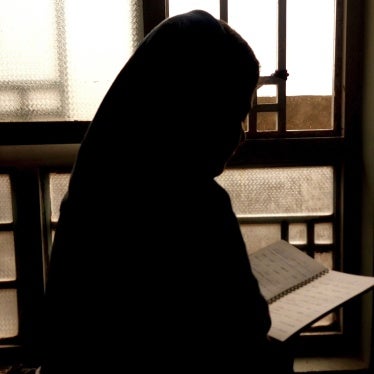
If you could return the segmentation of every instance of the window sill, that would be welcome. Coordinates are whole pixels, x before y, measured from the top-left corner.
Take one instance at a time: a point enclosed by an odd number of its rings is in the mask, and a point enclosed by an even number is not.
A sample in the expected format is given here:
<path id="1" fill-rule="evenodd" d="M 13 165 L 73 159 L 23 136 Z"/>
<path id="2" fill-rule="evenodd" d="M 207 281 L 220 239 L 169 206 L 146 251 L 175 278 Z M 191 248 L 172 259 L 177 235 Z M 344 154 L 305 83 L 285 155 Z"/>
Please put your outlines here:
<path id="1" fill-rule="evenodd" d="M 360 359 L 352 357 L 307 357 L 305 358 L 295 358 L 294 365 L 294 369 L 295 373 L 323 372 L 338 372 L 343 371 L 348 374 L 351 370 L 352 372 L 359 371 L 368 370 L 368 366 L 367 363 Z"/>

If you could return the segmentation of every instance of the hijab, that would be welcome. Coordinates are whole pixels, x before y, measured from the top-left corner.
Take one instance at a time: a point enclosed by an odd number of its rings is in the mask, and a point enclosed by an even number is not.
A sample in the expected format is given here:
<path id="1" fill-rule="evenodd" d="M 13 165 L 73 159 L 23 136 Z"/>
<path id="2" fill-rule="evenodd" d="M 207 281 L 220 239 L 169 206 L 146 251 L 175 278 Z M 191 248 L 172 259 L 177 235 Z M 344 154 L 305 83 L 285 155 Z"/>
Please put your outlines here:
<path id="1" fill-rule="evenodd" d="M 224 168 L 239 142 L 242 122 L 248 112 L 251 98 L 258 79 L 258 62 L 248 44 L 225 23 L 216 19 L 207 12 L 196 10 L 167 19 L 147 35 L 115 79 L 98 109 L 82 142 L 71 176 L 68 191 L 61 205 L 60 216 L 53 245 L 46 291 L 46 373 L 89 372 L 93 370 L 124 367 L 135 365 L 139 372 L 159 369 L 166 373 L 183 372 L 188 368 L 217 371 L 224 364 L 246 367 L 259 358 L 254 350 L 261 352 L 270 324 L 267 304 L 252 273 L 242 236 L 227 193 L 214 179 Z M 67 355 L 61 347 L 68 348 Z"/>
<path id="2" fill-rule="evenodd" d="M 206 177 L 215 177 L 221 173 L 226 163 L 238 145 L 242 131 L 241 124 L 250 109 L 250 100 L 258 80 L 259 64 L 252 50 L 246 41 L 226 23 L 201 10 L 196 10 L 166 19 L 147 35 L 115 79 L 98 109 L 81 147 L 78 166 L 89 171 L 91 165 L 110 167 L 120 167 L 125 163 L 127 167 L 136 173 L 139 159 L 144 159 L 154 167 L 165 165 L 172 160 L 176 165 L 173 173 Z"/>

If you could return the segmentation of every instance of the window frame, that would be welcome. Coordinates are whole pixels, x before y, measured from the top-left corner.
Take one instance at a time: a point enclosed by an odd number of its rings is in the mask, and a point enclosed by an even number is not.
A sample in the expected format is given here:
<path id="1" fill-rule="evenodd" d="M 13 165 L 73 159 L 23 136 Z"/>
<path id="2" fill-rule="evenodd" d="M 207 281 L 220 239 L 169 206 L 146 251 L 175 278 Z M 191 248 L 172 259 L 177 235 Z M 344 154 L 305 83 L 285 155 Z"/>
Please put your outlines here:
<path id="1" fill-rule="evenodd" d="M 342 219 L 336 222 L 337 233 L 335 234 L 337 250 L 337 263 L 341 265 L 339 270 L 360 274 L 362 269 L 359 255 L 352 250 L 361 247 L 360 222 L 361 212 L 361 182 L 362 162 L 360 153 L 362 140 L 360 139 L 361 127 L 361 96 L 360 83 L 362 79 L 362 52 L 363 12 L 363 5 L 355 3 L 351 0 L 337 0 L 337 8 L 335 66 L 338 74 L 335 74 L 334 101 L 333 111 L 334 115 L 334 130 L 289 132 L 284 135 L 284 121 L 282 125 L 283 132 L 279 135 L 274 132 L 247 135 L 244 143 L 228 164 L 227 167 L 259 167 L 316 165 L 325 166 L 333 165 L 337 177 L 336 203 L 336 215 Z M 344 305 L 344 313 L 339 309 L 344 329 L 344 333 L 303 335 L 298 338 L 300 344 L 295 344 L 297 357 L 312 356 L 349 356 L 353 354 L 359 355 L 358 348 L 362 338 L 360 329 L 355 328 L 361 325 L 362 300 L 358 298 Z M 145 33 L 149 32 L 157 23 L 162 21 L 168 14 L 168 1 L 160 1 L 157 8 L 156 1 L 143 1 L 144 15 L 152 13 L 152 17 L 145 19 Z M 224 20 L 228 18 L 227 0 L 220 0 L 220 18 Z M 272 79 L 280 85 L 281 96 L 285 97 L 285 86 L 281 80 Z M 279 67 L 286 70 L 285 57 L 281 53 Z M 284 15 L 286 1 L 279 1 L 283 6 L 279 11 Z M 284 32 L 285 25 L 280 22 L 280 33 Z M 280 108 L 280 119 L 286 111 Z M 278 104 L 283 107 L 286 103 L 282 101 Z M 259 110 L 267 110 L 262 105 Z M 309 157 L 315 153 L 313 160 Z M 276 153 L 278 159 L 273 159 Z M 150 7 L 147 11 L 147 2 Z"/>
<path id="2" fill-rule="evenodd" d="M 17 338 L 0 341 L 0 365 L 22 361 L 32 361 L 38 343 L 38 327 L 40 322 L 42 299 L 46 273 L 46 255 L 48 244 L 48 206 L 46 178 L 49 171 L 65 172 L 71 169 L 80 143 L 89 125 L 89 121 L 49 122 L 4 122 L 0 124 L 0 171 L 11 175 L 14 192 L 14 206 L 17 270 L 20 277 L 18 288 L 20 292 L 20 334 Z M 341 125 L 341 131 L 323 132 L 311 136 L 309 130 L 302 139 L 291 136 L 281 138 L 272 136 L 246 138 L 245 142 L 227 167 L 247 166 L 251 167 L 324 165 L 335 165 L 343 191 L 337 195 L 336 207 L 338 216 L 343 212 L 342 219 L 338 224 L 340 229 L 336 238 L 342 255 L 339 260 L 343 271 L 360 273 L 362 268 L 361 258 L 353 249 L 362 248 L 361 235 L 361 178 L 362 168 L 361 109 L 362 58 L 364 5 L 354 0 L 336 0 L 341 4 L 342 13 L 337 14 L 344 39 L 337 41 L 336 65 L 341 74 L 337 79 L 335 90 L 341 94 L 335 96 L 334 117 Z M 357 350 L 362 339 L 362 331 L 351 325 L 350 321 L 355 320 L 360 326 L 362 306 L 361 300 L 355 300 L 344 307 L 343 323 L 346 328 L 343 334 L 303 336 L 296 352 L 298 356 L 313 356 L 317 355 L 344 356 L 361 353 Z M 167 0 L 143 0 L 144 35 L 166 17 L 168 10 Z M 227 2 L 221 0 L 221 17 L 227 20 Z M 317 148 L 317 153 L 312 162 L 309 157 Z"/>

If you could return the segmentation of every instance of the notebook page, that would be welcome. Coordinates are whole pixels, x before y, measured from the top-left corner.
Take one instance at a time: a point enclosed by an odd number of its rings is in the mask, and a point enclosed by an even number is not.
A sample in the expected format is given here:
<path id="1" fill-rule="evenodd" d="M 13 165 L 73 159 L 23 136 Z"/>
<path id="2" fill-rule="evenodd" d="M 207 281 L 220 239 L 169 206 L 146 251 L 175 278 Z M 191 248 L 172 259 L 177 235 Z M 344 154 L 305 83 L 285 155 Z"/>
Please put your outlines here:
<path id="1" fill-rule="evenodd" d="M 285 241 L 281 240 L 250 254 L 249 256 L 253 272 L 259 283 L 260 289 L 266 300 L 270 303 L 292 290 L 306 283 L 315 278 L 324 272 L 328 271 L 327 268 L 297 248 Z"/>
<path id="2" fill-rule="evenodd" d="M 293 292 L 288 294 L 269 305 L 272 324 L 269 335 L 281 341 L 285 340 L 305 327 L 310 325 L 340 305 L 356 296 L 365 292 L 374 287 L 374 277 L 350 274 L 331 270 L 329 272 Z"/>

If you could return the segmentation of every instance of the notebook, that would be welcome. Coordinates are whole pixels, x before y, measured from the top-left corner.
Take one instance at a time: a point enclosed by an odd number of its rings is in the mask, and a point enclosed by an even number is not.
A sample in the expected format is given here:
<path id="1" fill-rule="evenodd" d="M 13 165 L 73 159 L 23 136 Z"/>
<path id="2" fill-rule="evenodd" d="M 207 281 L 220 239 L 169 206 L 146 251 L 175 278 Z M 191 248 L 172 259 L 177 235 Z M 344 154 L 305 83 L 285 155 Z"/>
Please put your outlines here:
<path id="1" fill-rule="evenodd" d="M 280 341 L 285 341 L 344 303 L 353 298 L 370 290 L 374 287 L 374 277 L 362 275 L 350 274 L 329 269 L 293 245 L 284 240 L 280 240 L 256 251 L 249 255 L 253 272 L 259 283 L 260 289 L 269 304 L 272 325 L 268 335 Z"/>

